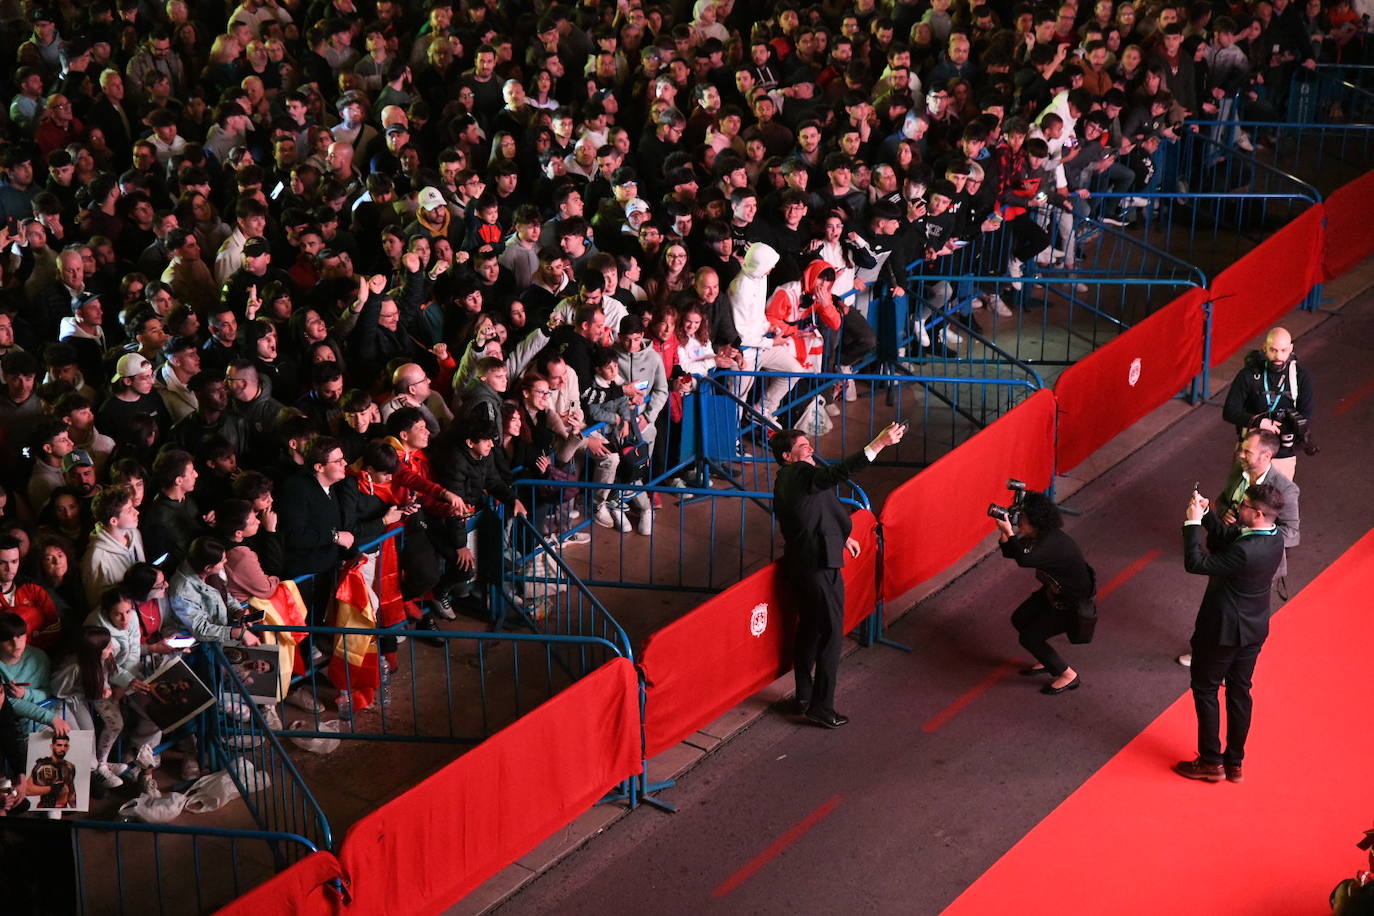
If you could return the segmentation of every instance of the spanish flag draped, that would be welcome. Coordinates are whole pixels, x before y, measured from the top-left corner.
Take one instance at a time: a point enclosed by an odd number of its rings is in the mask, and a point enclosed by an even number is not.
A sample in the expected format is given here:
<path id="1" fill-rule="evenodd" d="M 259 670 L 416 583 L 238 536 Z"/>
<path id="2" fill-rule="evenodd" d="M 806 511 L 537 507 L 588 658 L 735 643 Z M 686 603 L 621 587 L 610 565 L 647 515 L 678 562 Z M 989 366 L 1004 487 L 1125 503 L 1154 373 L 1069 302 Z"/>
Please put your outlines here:
<path id="1" fill-rule="evenodd" d="M 295 582 L 290 580 L 283 580 L 268 599 L 250 598 L 248 604 L 264 612 L 264 622 L 271 625 L 301 627 L 306 625 L 305 605 Z M 278 670 L 280 681 L 278 697 L 284 697 L 288 693 L 293 674 L 304 674 L 305 664 L 299 649 L 299 643 L 305 634 L 290 632 L 268 632 L 264 640 L 270 644 L 275 643 L 279 650 Z"/>
<path id="2" fill-rule="evenodd" d="M 401 590 L 399 556 L 396 545 L 398 537 L 390 537 L 383 541 L 379 552 L 376 588 L 380 603 L 379 615 L 381 627 L 391 627 L 406 620 L 409 614 L 416 619 L 423 615 L 417 612 L 411 615 L 409 606 L 415 603 L 403 601 Z"/>
<path id="3" fill-rule="evenodd" d="M 330 682 L 340 691 L 351 690 L 352 709 L 359 710 L 371 705 L 380 682 L 380 659 L 376 637 L 371 634 L 350 635 L 337 634 L 327 673 Z M 336 595 L 334 627 L 375 629 L 378 625 L 376 604 L 363 574 L 363 563 L 360 559 L 350 562 L 342 572 Z"/>

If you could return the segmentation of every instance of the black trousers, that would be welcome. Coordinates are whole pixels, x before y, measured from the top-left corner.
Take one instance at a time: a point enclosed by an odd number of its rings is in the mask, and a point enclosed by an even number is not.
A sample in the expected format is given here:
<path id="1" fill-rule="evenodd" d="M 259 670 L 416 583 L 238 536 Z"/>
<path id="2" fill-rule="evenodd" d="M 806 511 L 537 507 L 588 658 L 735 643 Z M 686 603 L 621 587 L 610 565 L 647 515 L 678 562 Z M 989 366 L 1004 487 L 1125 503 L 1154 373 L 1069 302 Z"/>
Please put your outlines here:
<path id="1" fill-rule="evenodd" d="M 1222 646 L 1194 641 L 1192 645 L 1191 685 L 1198 722 L 1198 754 L 1204 763 L 1238 765 L 1242 762 L 1252 716 L 1252 676 L 1263 644 L 1244 646 Z M 1225 683 L 1227 722 L 1225 751 L 1221 746 L 1218 688 Z"/>
<path id="2" fill-rule="evenodd" d="M 1043 588 L 1031 594 L 1012 614 L 1011 621 L 1019 635 L 1019 642 L 1033 657 L 1056 677 L 1061 675 L 1068 669 L 1068 664 L 1056 650 L 1048 644 L 1048 639 L 1067 632 L 1071 611 L 1056 610 L 1050 603 Z"/>
<path id="3" fill-rule="evenodd" d="M 799 564 L 785 564 L 784 568 L 789 578 L 798 617 L 794 656 L 794 672 L 798 702 L 819 713 L 834 712 L 834 696 L 844 637 L 844 587 L 841 569 L 802 568 Z"/>

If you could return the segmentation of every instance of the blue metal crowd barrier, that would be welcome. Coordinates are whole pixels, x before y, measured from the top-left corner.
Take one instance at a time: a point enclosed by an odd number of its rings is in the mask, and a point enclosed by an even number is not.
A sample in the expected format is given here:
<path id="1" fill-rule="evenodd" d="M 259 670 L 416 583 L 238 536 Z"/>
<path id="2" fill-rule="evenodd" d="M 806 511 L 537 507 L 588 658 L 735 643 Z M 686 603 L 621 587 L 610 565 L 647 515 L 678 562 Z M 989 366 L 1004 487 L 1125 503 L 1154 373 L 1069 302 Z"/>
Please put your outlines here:
<path id="1" fill-rule="evenodd" d="M 1315 124 L 1286 121 L 1242 120 L 1196 122 L 1199 130 L 1213 131 L 1219 128 L 1244 130 L 1255 146 L 1255 157 L 1327 194 L 1365 173 L 1374 163 L 1374 126 L 1369 123 L 1335 123 Z"/>
<path id="2" fill-rule="evenodd" d="M 290 864 L 320 848 L 305 837 L 289 833 L 186 826 L 70 820 L 76 870 L 74 887 L 78 913 L 82 916 L 134 916 L 211 913 Z"/>
<path id="3" fill-rule="evenodd" d="M 218 643 L 205 643 L 201 646 L 210 688 L 217 702 L 206 714 L 206 727 L 201 729 L 202 757 L 209 756 L 212 766 L 229 774 L 256 823 L 264 831 L 304 836 L 320 848 L 332 848 L 332 832 L 324 812 L 278 739 L 273 733 Z"/>
<path id="4" fill-rule="evenodd" d="M 575 501 L 586 505 L 593 518 L 604 491 L 616 503 L 611 512 L 628 506 L 631 530 L 605 529 L 584 516 L 577 526 L 593 536 L 573 551 L 566 546 L 558 556 L 550 544 L 507 560 L 503 587 L 516 596 L 532 586 L 546 586 L 550 579 L 538 569 L 541 554 L 557 564 L 560 575 L 571 577 L 589 588 L 648 589 L 682 592 L 718 592 L 780 555 L 781 542 L 771 510 L 772 489 L 720 489 L 580 481 L 563 484 L 578 494 Z M 841 490 L 842 501 L 853 508 L 869 508 L 868 498 L 858 486 L 849 481 Z M 648 534 L 638 534 L 638 506 L 650 505 L 656 496 L 661 503 Z M 537 502 L 530 515 L 535 517 L 544 510 Z"/>
<path id="5" fill-rule="evenodd" d="M 372 703 L 365 709 L 353 708 L 346 718 L 333 716 L 339 689 L 321 676 L 302 688 L 301 698 L 314 698 L 322 708 L 318 712 L 296 709 L 273 737 L 292 739 L 350 739 L 474 745 L 613 657 L 631 657 L 628 640 L 617 626 L 612 638 L 531 633 L 464 632 L 451 630 L 425 631 L 424 638 L 442 641 L 442 647 L 419 646 L 412 633 L 394 649 L 394 665 L 374 692 Z M 395 628 L 263 627 L 269 632 L 290 632 L 302 637 L 368 639 L 380 642 L 398 636 Z M 345 692 L 364 686 L 349 673 L 344 679 Z"/>
<path id="6" fill-rule="evenodd" d="M 884 451 L 878 464 L 913 468 L 926 466 L 1017 405 L 1045 383 L 1030 365 L 1007 358 L 954 359 L 950 357 L 897 356 L 853 373 L 816 373 L 790 374 L 771 372 L 719 371 L 702 381 L 697 414 L 704 439 L 702 453 L 712 466 L 746 488 L 763 489 L 771 487 L 762 403 L 767 387 L 781 379 L 790 385 L 774 423 L 811 431 L 829 426 L 828 432 L 812 436 L 818 457 L 835 461 L 865 446 L 891 421 L 902 418 L 912 427 L 900 444 Z M 818 393 L 826 398 L 825 407 L 815 398 Z"/>

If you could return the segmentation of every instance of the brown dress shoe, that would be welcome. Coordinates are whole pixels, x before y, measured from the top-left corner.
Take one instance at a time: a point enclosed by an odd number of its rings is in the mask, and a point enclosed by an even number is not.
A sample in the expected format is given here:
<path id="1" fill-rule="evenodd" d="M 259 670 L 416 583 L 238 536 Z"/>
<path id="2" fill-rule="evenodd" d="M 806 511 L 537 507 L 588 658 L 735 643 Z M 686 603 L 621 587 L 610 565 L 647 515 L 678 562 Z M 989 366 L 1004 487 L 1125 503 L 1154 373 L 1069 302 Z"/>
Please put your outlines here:
<path id="1" fill-rule="evenodd" d="M 1198 758 L 1190 761 L 1181 761 L 1174 766 L 1174 771 L 1180 775 L 1190 779 L 1201 780 L 1214 783 L 1222 781 L 1225 776 L 1224 769 L 1221 764 L 1209 764 Z"/>
<path id="2" fill-rule="evenodd" d="M 1225 764 L 1224 767 L 1226 781 L 1238 784 L 1243 782 L 1242 766 L 1239 764 Z"/>

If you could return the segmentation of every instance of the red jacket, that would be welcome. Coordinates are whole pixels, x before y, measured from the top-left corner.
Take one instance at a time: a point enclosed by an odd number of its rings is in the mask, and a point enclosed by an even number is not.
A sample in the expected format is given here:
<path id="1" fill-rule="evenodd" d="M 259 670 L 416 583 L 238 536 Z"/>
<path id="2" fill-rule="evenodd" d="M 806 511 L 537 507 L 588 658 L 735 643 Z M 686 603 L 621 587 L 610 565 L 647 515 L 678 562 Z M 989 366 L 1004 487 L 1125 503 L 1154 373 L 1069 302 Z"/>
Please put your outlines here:
<path id="1" fill-rule="evenodd" d="M 30 644 L 47 651 L 60 641 L 62 630 L 61 621 L 53 601 L 45 588 L 36 582 L 21 577 L 16 580 L 16 590 L 10 595 L 0 594 L 0 610 L 17 614 L 25 620 Z"/>

